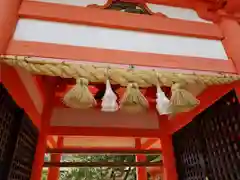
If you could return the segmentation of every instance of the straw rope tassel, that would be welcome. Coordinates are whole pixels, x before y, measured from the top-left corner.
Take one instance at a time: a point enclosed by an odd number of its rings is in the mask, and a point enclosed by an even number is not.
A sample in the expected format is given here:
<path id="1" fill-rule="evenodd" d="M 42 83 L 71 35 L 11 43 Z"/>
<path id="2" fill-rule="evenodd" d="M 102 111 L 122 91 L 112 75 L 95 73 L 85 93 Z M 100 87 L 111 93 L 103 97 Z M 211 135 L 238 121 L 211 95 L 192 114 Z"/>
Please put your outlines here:
<path id="1" fill-rule="evenodd" d="M 106 90 L 104 95 L 102 99 L 102 105 L 101 103 L 102 109 L 100 110 L 107 112 L 114 112 L 118 110 L 117 97 L 115 93 L 113 91 L 111 87 L 110 81 L 107 78 L 106 85 Z"/>
<path id="2" fill-rule="evenodd" d="M 186 90 L 182 88 L 180 84 L 176 83 L 177 84 L 173 84 L 171 88 L 172 92 L 172 95 L 170 101 L 169 111 L 173 114 L 180 112 L 185 112 L 190 110 L 198 105 L 199 105 L 200 101 L 189 92 Z"/>
<path id="3" fill-rule="evenodd" d="M 169 110 L 169 106 L 170 102 L 168 98 L 167 98 L 165 94 L 161 89 L 160 85 L 158 83 L 157 85 L 157 95 L 156 104 L 156 108 L 159 114 L 161 115 L 165 114 L 169 114 L 170 113 Z"/>
<path id="4" fill-rule="evenodd" d="M 70 90 L 66 93 L 63 99 L 63 102 L 68 106 L 72 108 L 88 108 L 96 105 L 96 102 L 91 92 L 89 91 L 88 86 L 88 80 L 84 78 L 80 78 L 76 80 L 76 85 Z"/>
<path id="5" fill-rule="evenodd" d="M 135 83 L 129 83 L 125 92 L 121 100 L 120 105 L 120 109 L 125 110 L 129 112 L 138 112 L 144 110 L 146 110 L 149 106 L 148 102 L 144 96 L 139 89 L 139 86 Z"/>
<path id="6" fill-rule="evenodd" d="M 0 62 L 4 62 L 10 65 L 15 67 L 19 67 L 23 68 L 28 71 L 35 74 L 51 76 L 59 76 L 63 78 L 69 78 L 84 77 L 90 81 L 98 83 L 106 81 L 105 74 L 105 65 L 97 64 L 91 64 L 87 63 L 79 64 L 75 61 L 57 60 L 49 59 L 45 59 L 34 57 L 15 56 L 7 55 L 6 56 L 0 55 Z M 240 75 L 220 73 L 216 74 L 207 75 L 203 74 L 195 74 L 177 73 L 173 71 L 168 72 L 164 70 L 156 70 L 160 77 L 158 81 L 161 81 L 164 86 L 170 86 L 173 82 L 180 83 L 192 83 L 196 78 L 200 81 L 207 86 L 213 85 L 228 84 L 235 81 L 240 80 Z M 154 77 L 154 73 L 150 70 L 140 70 L 137 68 L 135 68 L 131 71 L 127 68 L 112 66 L 113 67 L 108 67 L 111 69 L 111 73 L 110 77 L 114 84 L 119 84 L 122 86 L 126 86 L 130 82 L 135 82 L 141 87 L 145 88 L 150 87 L 155 83 Z"/>

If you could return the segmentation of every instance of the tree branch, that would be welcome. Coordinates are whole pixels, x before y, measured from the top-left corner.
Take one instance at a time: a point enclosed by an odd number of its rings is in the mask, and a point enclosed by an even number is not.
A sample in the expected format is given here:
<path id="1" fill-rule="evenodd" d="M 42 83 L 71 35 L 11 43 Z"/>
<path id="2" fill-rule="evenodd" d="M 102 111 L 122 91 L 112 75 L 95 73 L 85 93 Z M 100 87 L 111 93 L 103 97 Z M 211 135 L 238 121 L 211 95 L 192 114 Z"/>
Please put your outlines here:
<path id="1" fill-rule="evenodd" d="M 129 167 L 127 171 L 123 180 L 127 180 L 128 177 L 131 171 L 131 167 Z"/>

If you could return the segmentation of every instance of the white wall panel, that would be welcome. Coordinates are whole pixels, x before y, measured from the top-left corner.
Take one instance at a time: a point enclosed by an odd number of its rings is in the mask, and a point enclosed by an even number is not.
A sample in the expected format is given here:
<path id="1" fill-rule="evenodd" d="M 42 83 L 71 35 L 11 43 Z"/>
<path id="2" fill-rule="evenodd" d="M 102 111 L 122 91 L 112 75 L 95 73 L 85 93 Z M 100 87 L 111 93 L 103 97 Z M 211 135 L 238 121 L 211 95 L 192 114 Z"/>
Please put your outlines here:
<path id="1" fill-rule="evenodd" d="M 168 6 L 162 5 L 152 4 L 148 3 L 147 5 L 151 11 L 156 13 L 159 12 L 165 14 L 167 17 L 172 18 L 186 20 L 199 22 L 208 23 L 212 23 L 212 22 L 204 20 L 205 19 L 200 18 L 195 10 L 185 8 L 175 7 Z"/>
<path id="2" fill-rule="evenodd" d="M 144 52 L 160 54 L 180 55 L 196 57 L 200 57 L 220 59 L 228 59 L 221 41 L 219 40 L 212 40 L 188 37 L 159 34 L 124 30 L 82 25 L 77 25 L 65 23 L 52 22 L 29 19 L 20 19 L 17 25 L 16 31 L 14 35 L 15 40 L 31 41 L 60 44 L 65 45 L 81 46 L 99 48 L 117 50 L 121 50 L 139 52 Z"/>

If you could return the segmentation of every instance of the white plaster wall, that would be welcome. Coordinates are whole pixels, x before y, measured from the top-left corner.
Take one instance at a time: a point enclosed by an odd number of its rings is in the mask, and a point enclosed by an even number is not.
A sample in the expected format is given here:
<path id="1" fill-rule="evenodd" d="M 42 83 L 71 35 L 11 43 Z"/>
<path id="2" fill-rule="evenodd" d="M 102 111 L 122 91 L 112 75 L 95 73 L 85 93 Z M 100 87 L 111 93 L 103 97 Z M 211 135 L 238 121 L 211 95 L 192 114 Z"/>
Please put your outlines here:
<path id="1" fill-rule="evenodd" d="M 28 0 L 31 1 L 35 1 L 49 3 L 53 3 L 62 4 L 75 6 L 79 6 L 86 7 L 86 6 L 92 4 L 103 5 L 108 1 L 106 0 Z"/>
<path id="2" fill-rule="evenodd" d="M 160 54 L 180 55 L 196 57 L 202 57 L 220 59 L 228 59 L 221 41 L 187 37 L 141 32 L 124 30 L 82 25 L 77 25 L 65 23 L 52 22 L 29 19 L 20 19 L 17 26 L 14 36 L 14 40 L 30 41 L 61 44 L 64 45 L 81 46 L 99 48 L 117 50 L 121 50 L 139 52 L 144 52 Z"/>
<path id="3" fill-rule="evenodd" d="M 212 22 L 205 20 L 199 17 L 196 11 L 191 9 L 176 7 L 167 6 L 163 5 L 152 4 L 148 3 L 147 5 L 151 11 L 156 13 L 159 12 L 165 14 L 167 17 L 172 18 L 186 20 L 199 22 L 208 23 L 212 23 Z"/>
<path id="4" fill-rule="evenodd" d="M 21 19 L 18 23 L 16 31 L 14 35 L 14 39 L 17 40 L 31 41 L 51 43 L 80 46 L 100 48 L 141 52 L 146 52 L 160 54 L 164 54 L 181 55 L 197 57 L 204 57 L 220 59 L 228 59 L 221 42 L 222 41 L 193 38 L 177 36 L 158 34 L 140 32 L 106 28 L 81 25 L 76 25 L 64 23 L 51 22 L 28 19 Z"/>
<path id="5" fill-rule="evenodd" d="M 120 111 L 111 113 L 103 112 L 98 109 L 83 109 L 85 110 L 66 108 L 55 108 L 52 115 L 51 120 L 51 125 L 54 126 L 62 126 L 95 127 L 108 127 L 131 128 L 154 129 L 158 129 L 158 121 L 156 113 L 145 112 L 141 113 L 134 114 L 123 112 Z"/>
<path id="6" fill-rule="evenodd" d="M 105 148 L 110 147 L 125 147 L 134 148 L 135 146 L 135 139 L 133 138 L 117 138 L 99 137 L 64 137 L 64 146 L 65 146 L 82 147 L 87 147 L 91 148 L 96 147 L 101 147 Z"/>

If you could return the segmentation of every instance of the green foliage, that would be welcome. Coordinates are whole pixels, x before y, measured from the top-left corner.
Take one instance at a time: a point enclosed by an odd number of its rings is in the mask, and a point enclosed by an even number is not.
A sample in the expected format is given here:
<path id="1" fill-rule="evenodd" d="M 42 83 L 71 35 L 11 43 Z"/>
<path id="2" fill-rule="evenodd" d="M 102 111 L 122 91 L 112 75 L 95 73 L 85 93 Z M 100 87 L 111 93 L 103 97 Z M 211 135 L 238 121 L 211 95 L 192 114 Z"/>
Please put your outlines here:
<path id="1" fill-rule="evenodd" d="M 94 167 L 90 168 L 86 167 L 87 168 L 61 168 L 61 172 L 59 180 L 136 180 L 136 170 L 135 168 L 125 167 Z M 79 155 L 66 155 L 62 157 L 62 161 L 69 162 L 123 162 L 135 162 L 135 156 L 133 155 L 114 155 L 116 156 L 100 155 L 87 156 Z M 147 157 L 148 161 L 151 161 L 155 159 L 159 159 L 159 156 L 149 156 Z M 47 180 L 47 172 L 43 170 L 42 179 L 43 180 Z"/>
<path id="2" fill-rule="evenodd" d="M 61 180 L 108 180 L 106 179 L 112 180 L 116 179 L 127 180 L 135 180 L 135 169 L 133 168 L 117 168 L 101 167 L 103 168 L 98 167 L 94 167 L 92 168 L 72 168 L 68 170 L 61 173 Z M 90 162 L 101 162 L 105 161 L 110 162 L 134 162 L 136 157 L 132 156 L 109 156 L 105 155 L 97 156 L 89 156 L 73 155 L 71 156 L 65 156 L 63 160 L 66 161 Z"/>
<path id="3" fill-rule="evenodd" d="M 121 11 L 129 13 L 140 14 L 147 14 L 149 15 L 148 11 L 141 5 L 139 4 L 127 2 L 114 2 L 106 9 L 118 10 L 116 11 Z"/>
<path id="4" fill-rule="evenodd" d="M 44 180 L 47 180 L 47 170 L 44 169 L 42 172 L 42 178 L 40 179 Z"/>

